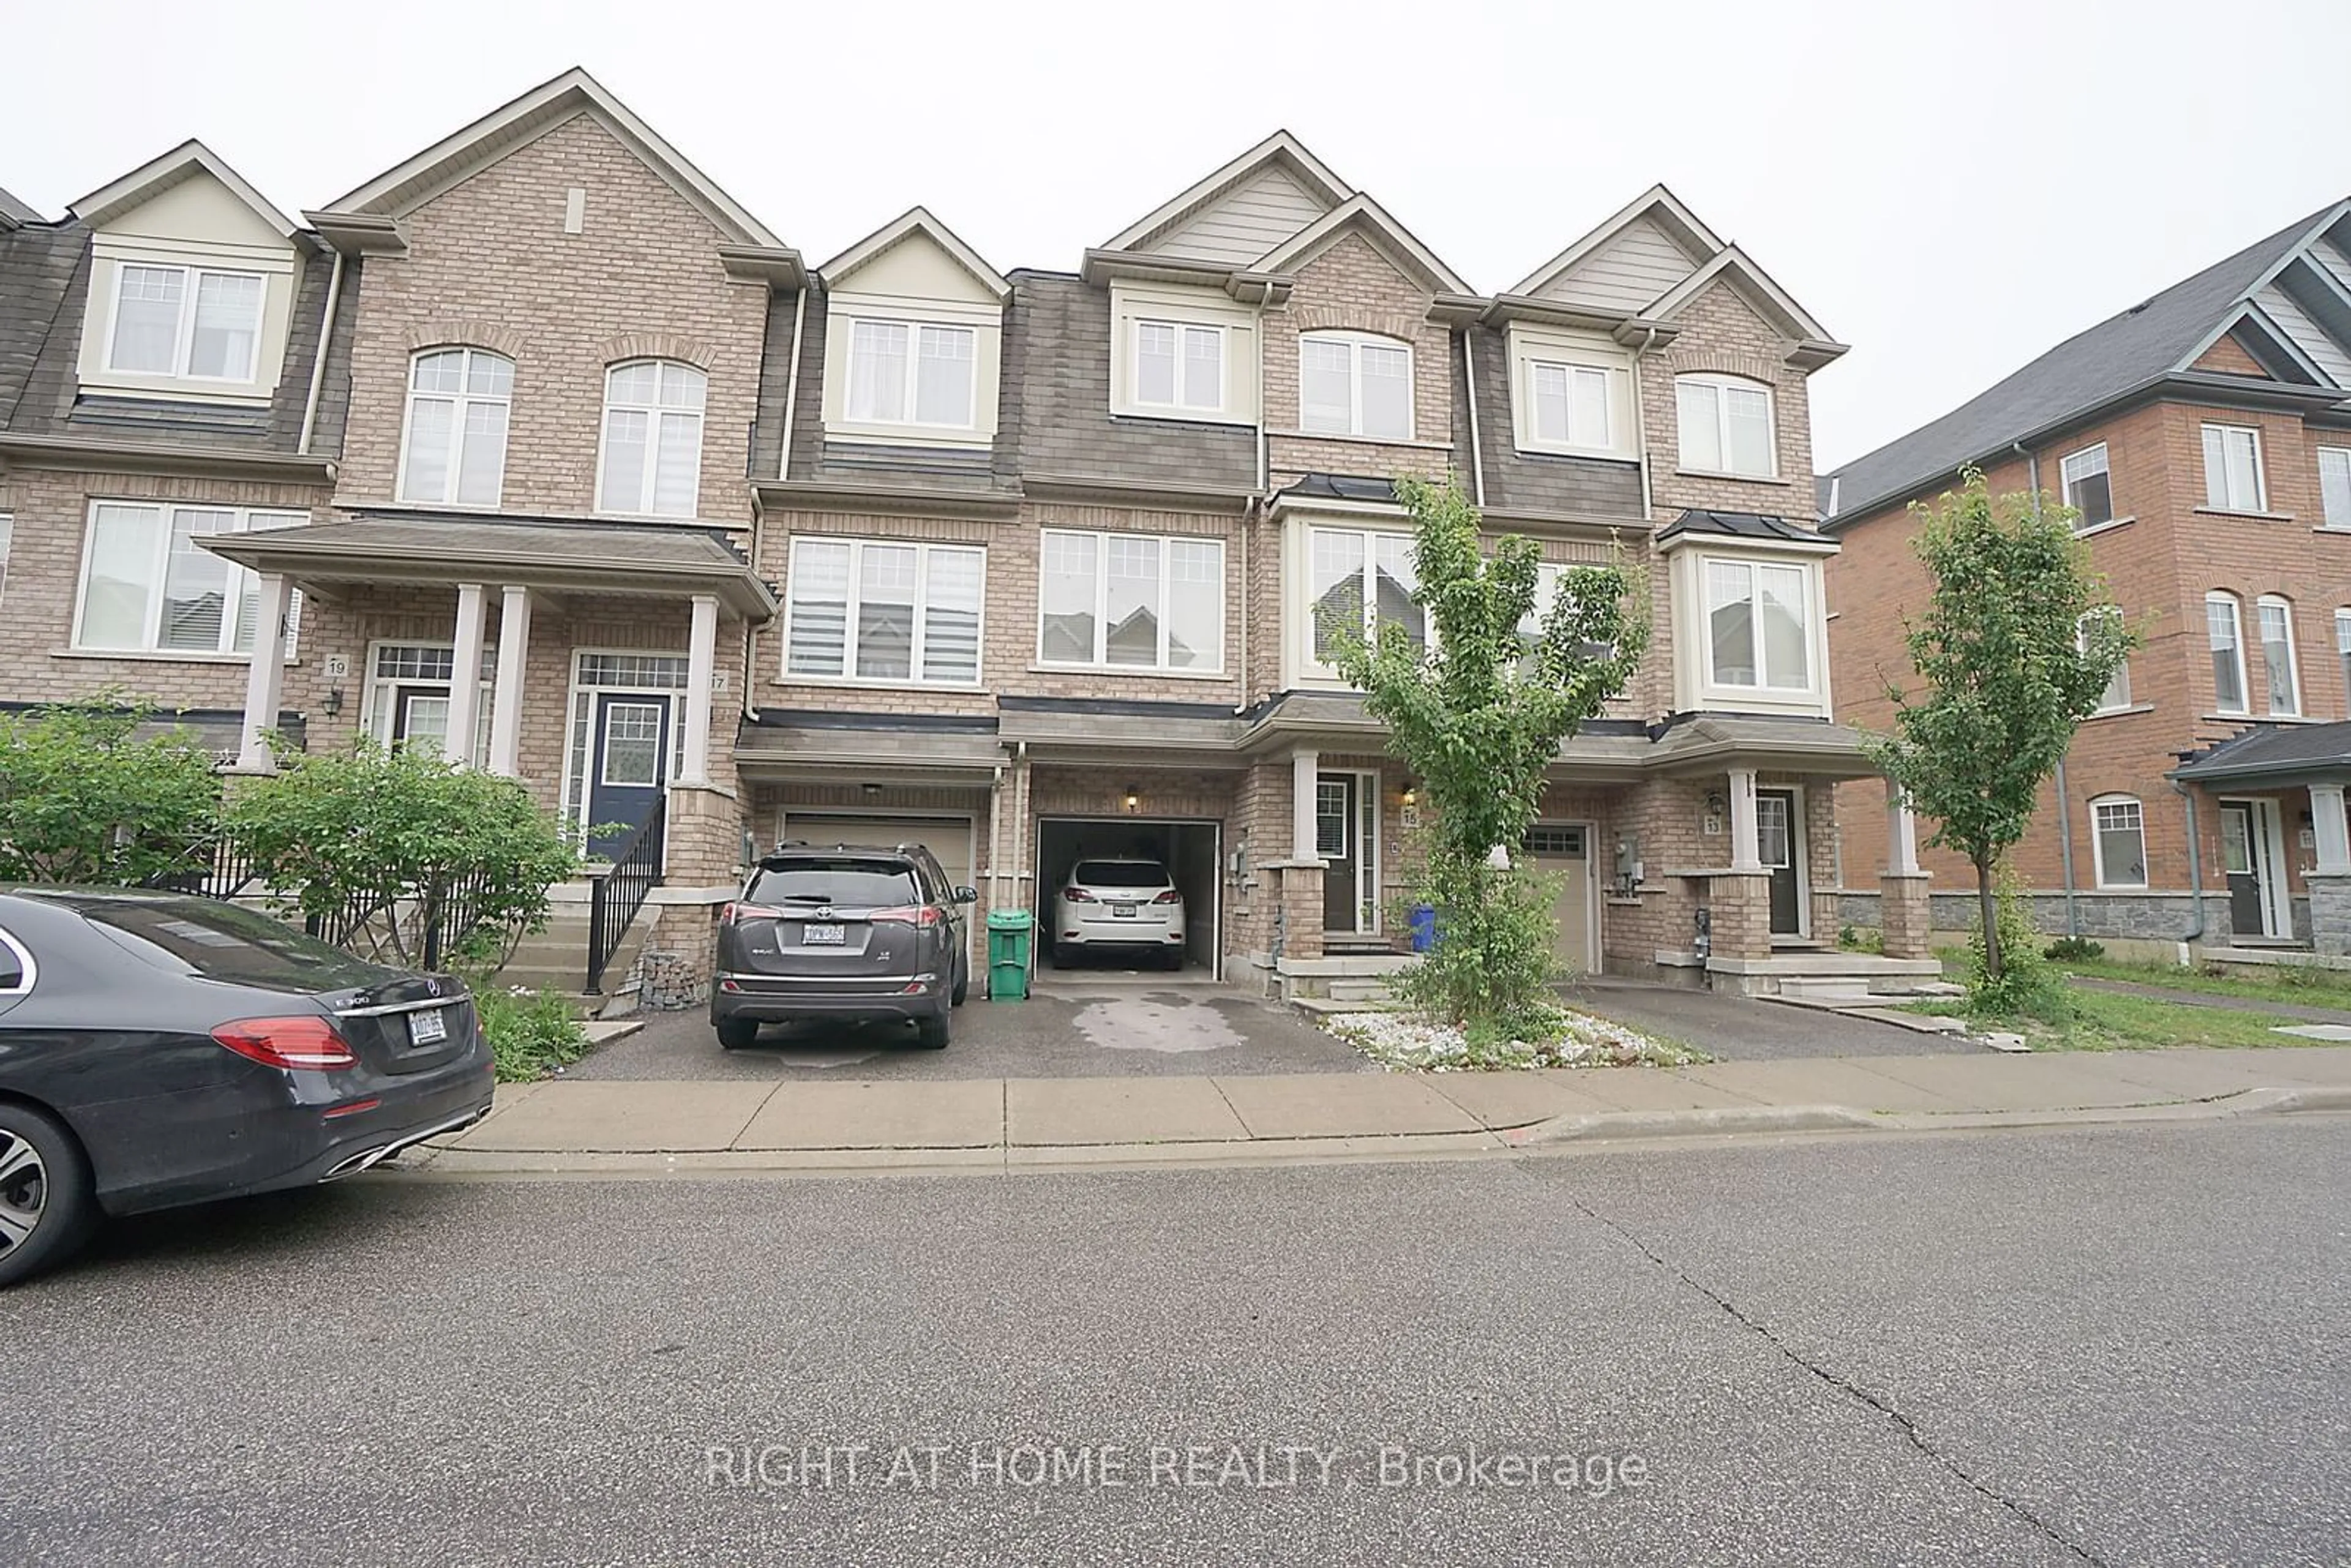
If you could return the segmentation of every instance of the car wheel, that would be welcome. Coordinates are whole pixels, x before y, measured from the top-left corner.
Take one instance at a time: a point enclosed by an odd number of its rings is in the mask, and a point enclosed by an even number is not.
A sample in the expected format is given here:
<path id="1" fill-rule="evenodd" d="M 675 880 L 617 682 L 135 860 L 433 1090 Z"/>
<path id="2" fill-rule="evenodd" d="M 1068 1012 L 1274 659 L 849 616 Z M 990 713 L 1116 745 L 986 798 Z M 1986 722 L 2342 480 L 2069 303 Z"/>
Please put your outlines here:
<path id="1" fill-rule="evenodd" d="M 88 1239 L 98 1218 L 89 1161 L 71 1133 L 50 1116 L 23 1104 L 0 1101 L 0 1287 L 10 1285 L 65 1260 Z"/>
<path id="2" fill-rule="evenodd" d="M 1181 947 L 1164 949 L 1161 957 L 1162 967 L 1169 971 L 1180 971 L 1183 967 L 1185 955 Z"/>
<path id="3" fill-rule="evenodd" d="M 750 1048 L 756 1043 L 758 1028 L 758 1020 L 745 1019 L 723 1019 L 716 1022 L 714 1027 L 720 1045 L 725 1050 L 730 1051 Z"/>
<path id="4" fill-rule="evenodd" d="M 949 1014 L 942 1013 L 917 1020 L 917 1042 L 922 1048 L 931 1050 L 943 1050 L 949 1044 L 951 1030 Z"/>

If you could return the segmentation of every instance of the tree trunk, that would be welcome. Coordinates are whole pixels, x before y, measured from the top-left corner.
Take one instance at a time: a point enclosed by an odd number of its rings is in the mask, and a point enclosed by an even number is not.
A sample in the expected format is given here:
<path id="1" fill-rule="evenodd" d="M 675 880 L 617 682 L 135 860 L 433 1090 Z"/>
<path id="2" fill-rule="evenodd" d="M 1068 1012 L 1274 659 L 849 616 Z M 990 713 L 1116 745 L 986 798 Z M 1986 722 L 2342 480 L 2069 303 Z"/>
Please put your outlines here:
<path id="1" fill-rule="evenodd" d="M 1974 863 L 1978 880 L 1980 915 L 1984 940 L 1986 979 L 1998 979 L 2004 970 L 2004 956 L 2001 951 L 1998 924 L 1998 902 L 1994 887 L 1992 864 L 1979 860 Z"/>

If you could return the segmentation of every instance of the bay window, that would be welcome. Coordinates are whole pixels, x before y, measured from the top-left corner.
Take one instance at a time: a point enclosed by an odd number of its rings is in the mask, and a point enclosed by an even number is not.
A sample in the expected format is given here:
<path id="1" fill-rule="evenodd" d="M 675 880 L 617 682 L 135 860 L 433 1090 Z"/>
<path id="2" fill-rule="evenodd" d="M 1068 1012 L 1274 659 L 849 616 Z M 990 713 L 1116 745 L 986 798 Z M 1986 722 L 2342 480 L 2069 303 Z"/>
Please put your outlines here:
<path id="1" fill-rule="evenodd" d="M 1408 441 L 1413 435 L 1412 354 L 1408 344 L 1360 333 L 1322 332 L 1302 335 L 1300 340 L 1299 423 L 1301 432 Z"/>
<path id="2" fill-rule="evenodd" d="M 672 517 L 694 517 L 697 506 L 707 376 L 694 365 L 649 361 L 614 366 L 608 371 L 598 511 Z"/>
<path id="3" fill-rule="evenodd" d="M 2213 509 L 2257 512 L 2266 510 L 2266 497 L 2261 461 L 2258 428 L 2208 423 L 2202 426 L 2202 445 L 2208 491 L 2207 505 Z"/>
<path id="4" fill-rule="evenodd" d="M 2223 714 L 2243 714 L 2249 712 L 2245 674 L 2240 604 L 2233 595 L 2219 591 L 2207 595 L 2208 638 L 2215 688 L 2216 708 Z"/>
<path id="5" fill-rule="evenodd" d="M 398 494 L 402 501 L 471 507 L 496 507 L 501 498 L 515 366 L 512 361 L 484 350 L 458 347 L 419 353 L 413 361 Z"/>
<path id="6" fill-rule="evenodd" d="M 2290 602 L 2280 596 L 2263 595 L 2256 604 L 2266 685 L 2268 712 L 2275 716 L 2298 716 L 2301 711 Z"/>
<path id="7" fill-rule="evenodd" d="M 261 274 L 125 262 L 116 266 L 112 325 L 107 344 L 106 367 L 110 372 L 237 382 L 255 382 L 267 280 Z"/>
<path id="8" fill-rule="evenodd" d="M 1308 614 L 1311 618 L 1309 648 L 1312 664 L 1332 672 L 1336 633 L 1346 632 L 1367 641 L 1375 637 L 1383 622 L 1399 623 L 1415 647 L 1426 648 L 1430 636 L 1426 612 L 1414 598 L 1418 587 L 1411 536 L 1365 530 L 1315 528 L 1309 530 Z"/>
<path id="9" fill-rule="evenodd" d="M 800 538 L 793 541 L 790 555 L 785 663 L 787 676 L 904 684 L 975 685 L 978 683 L 985 551 L 974 547 Z"/>
<path id="10" fill-rule="evenodd" d="M 259 603 L 258 579 L 253 572 L 205 549 L 199 541 L 211 535 L 299 525 L 309 521 L 306 513 L 258 511 L 232 507 L 99 501 L 91 507 L 72 645 L 83 649 L 219 656 L 250 653 L 255 644 Z M 289 622 L 298 613 L 298 594 L 289 611 Z"/>
<path id="11" fill-rule="evenodd" d="M 1210 673 L 1222 670 L 1224 599 L 1223 546 L 1220 540 L 1049 530 L 1040 538 L 1039 662 L 1048 664 Z"/>
<path id="12" fill-rule="evenodd" d="M 1708 631 L 1707 642 L 1708 678 L 1713 685 L 1796 691 L 1812 690 L 1812 570 L 1809 567 L 1718 559 L 1704 561 L 1704 591 Z"/>
<path id="13" fill-rule="evenodd" d="M 1680 468 L 1746 477 L 1773 478 L 1777 475 L 1772 402 L 1768 385 L 1728 375 L 1686 374 L 1676 380 Z"/>

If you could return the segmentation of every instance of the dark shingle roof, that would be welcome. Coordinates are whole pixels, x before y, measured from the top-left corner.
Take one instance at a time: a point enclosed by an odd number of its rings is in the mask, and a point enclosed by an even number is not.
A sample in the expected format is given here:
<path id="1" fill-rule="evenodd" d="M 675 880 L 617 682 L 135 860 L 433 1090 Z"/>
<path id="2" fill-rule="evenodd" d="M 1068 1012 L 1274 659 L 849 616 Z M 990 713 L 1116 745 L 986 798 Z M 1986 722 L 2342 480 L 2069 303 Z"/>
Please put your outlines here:
<path id="1" fill-rule="evenodd" d="M 2351 772 L 2351 721 L 2315 725 L 2259 725 L 2216 744 L 2185 761 L 2173 776 L 2183 779 L 2212 782 L 2283 773 L 2325 771 Z"/>
<path id="2" fill-rule="evenodd" d="M 41 214 L 4 188 L 0 188 L 0 218 L 16 225 L 33 225 L 46 222 Z"/>
<path id="3" fill-rule="evenodd" d="M 1694 509 L 1686 510 L 1656 536 L 1660 542 L 1685 534 L 1705 534 L 1749 538 L 1820 543 L 1820 536 L 1813 529 L 1791 523 L 1780 516 Z"/>
<path id="4" fill-rule="evenodd" d="M 86 232 L 77 227 L 35 225 L 0 234 L 0 429 L 14 428 L 16 412 L 63 306 L 85 248 Z"/>
<path id="5" fill-rule="evenodd" d="M 1394 480 L 1378 477 L 1310 473 L 1280 490 L 1280 496 L 1373 503 L 1395 504 L 1396 500 Z"/>
<path id="6" fill-rule="evenodd" d="M 2072 337 L 1949 413 L 1834 471 L 1839 517 L 1847 519 L 1949 476 L 2032 433 L 2175 368 L 2270 268 L 2308 234 L 2329 208 L 2311 214 L 2152 297 L 2148 300 Z"/>

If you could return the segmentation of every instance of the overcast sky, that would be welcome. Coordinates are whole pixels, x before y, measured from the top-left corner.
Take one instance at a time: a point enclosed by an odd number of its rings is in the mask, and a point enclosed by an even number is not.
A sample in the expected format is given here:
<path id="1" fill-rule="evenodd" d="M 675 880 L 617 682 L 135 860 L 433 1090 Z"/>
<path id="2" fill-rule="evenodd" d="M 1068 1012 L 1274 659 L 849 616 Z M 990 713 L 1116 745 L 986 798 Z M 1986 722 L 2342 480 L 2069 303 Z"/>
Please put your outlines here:
<path id="1" fill-rule="evenodd" d="M 284 0 L 34 5 L 0 3 L 0 183 L 47 214 L 193 134 L 286 210 L 314 209 L 564 68 L 581 64 L 811 262 L 822 260 L 920 201 L 998 267 L 1061 267 L 1278 126 L 1290 128 L 1345 180 L 1374 195 L 1480 291 L 1502 290 L 1656 181 L 1666 182 L 1719 233 L 1740 245 L 1854 350 L 1813 381 L 1819 465 L 1842 464 L 1944 412 L 2051 344 L 2351 191 L 2351 141 L 2340 132 L 2351 57 L 2351 1 L 1988 0 L 1938 5 L 1899 0 L 1682 0 L 1677 4 L 1333 3 L 1003 4 L 428 1 L 351 7 Z"/>

